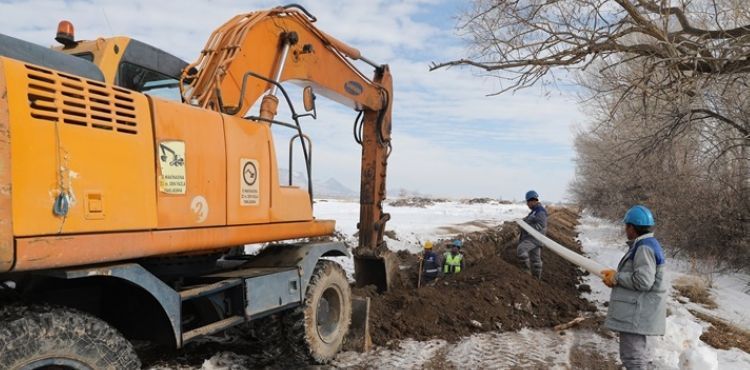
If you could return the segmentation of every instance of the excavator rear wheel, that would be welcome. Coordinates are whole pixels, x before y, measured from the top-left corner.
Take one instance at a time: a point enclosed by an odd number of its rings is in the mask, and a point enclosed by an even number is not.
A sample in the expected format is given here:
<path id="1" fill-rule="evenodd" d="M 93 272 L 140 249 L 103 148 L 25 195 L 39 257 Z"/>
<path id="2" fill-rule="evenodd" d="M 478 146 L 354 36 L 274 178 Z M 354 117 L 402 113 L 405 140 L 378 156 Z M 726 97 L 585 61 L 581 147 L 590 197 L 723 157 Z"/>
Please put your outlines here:
<path id="1" fill-rule="evenodd" d="M 291 345 L 291 353 L 298 362 L 307 362 L 326 363 L 333 359 L 340 350 L 349 328 L 351 317 L 351 290 L 345 273 L 341 267 L 334 262 L 321 259 L 318 263 L 308 286 L 305 300 L 303 305 L 284 317 L 288 338 Z"/>
<path id="2" fill-rule="evenodd" d="M 42 305 L 27 306 L 13 305 L 0 308 L 0 369 L 89 369 L 126 370 L 140 368 L 140 362 L 131 344 L 116 330 L 100 319 L 72 309 Z"/>

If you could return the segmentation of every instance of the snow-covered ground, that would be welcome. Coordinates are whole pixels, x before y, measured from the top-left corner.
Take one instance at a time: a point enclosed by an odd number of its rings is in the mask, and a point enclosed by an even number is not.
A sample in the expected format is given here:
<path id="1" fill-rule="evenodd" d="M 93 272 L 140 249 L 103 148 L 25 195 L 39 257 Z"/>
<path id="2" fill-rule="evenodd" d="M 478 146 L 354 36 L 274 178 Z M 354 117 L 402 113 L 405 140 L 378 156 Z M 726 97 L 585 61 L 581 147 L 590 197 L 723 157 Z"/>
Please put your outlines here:
<path id="1" fill-rule="evenodd" d="M 529 212 L 527 207 L 523 204 L 501 205 L 496 203 L 480 204 L 465 204 L 453 201 L 432 204 L 424 208 L 412 207 L 393 207 L 386 203 L 383 211 L 391 215 L 391 219 L 387 224 L 386 230 L 394 231 L 398 240 L 388 239 L 388 246 L 392 251 L 407 250 L 411 252 L 416 252 L 420 251 L 419 241 L 433 240 L 450 237 L 458 232 L 470 232 L 479 230 L 488 225 L 496 225 L 523 217 Z M 356 225 L 359 218 L 359 204 L 351 201 L 322 199 L 316 201 L 314 207 L 314 213 L 317 218 L 337 220 L 337 230 L 348 236 L 354 235 L 357 230 Z"/>
<path id="2" fill-rule="evenodd" d="M 523 217 L 528 213 L 528 208 L 522 204 L 501 205 L 496 203 L 476 204 L 467 204 L 457 201 L 435 203 L 424 208 L 414 207 L 392 207 L 388 203 L 384 204 L 384 212 L 391 214 L 391 220 L 387 223 L 386 230 L 395 232 L 395 238 L 385 237 L 389 249 L 394 251 L 405 250 L 417 254 L 421 249 L 421 244 L 428 240 L 434 241 L 449 238 L 459 233 L 473 232 Z M 314 216 L 319 219 L 336 220 L 336 230 L 345 236 L 350 245 L 356 246 L 357 242 L 355 235 L 359 218 L 359 203 L 354 201 L 331 199 L 318 199 L 314 205 Z M 342 265 L 351 281 L 353 281 L 354 265 L 352 257 L 336 257 L 330 258 Z"/>
<path id="3" fill-rule="evenodd" d="M 421 244 L 428 240 L 434 241 L 452 237 L 458 233 L 473 232 L 523 217 L 528 213 L 528 208 L 522 204 L 505 204 L 501 205 L 496 202 L 481 204 L 468 204 L 458 201 L 448 201 L 433 204 L 424 208 L 414 207 L 394 207 L 384 203 L 384 212 L 391 214 L 391 220 L 387 223 L 386 230 L 395 232 L 395 239 L 385 236 L 388 247 L 393 251 L 406 250 L 412 253 L 418 253 L 421 249 Z M 359 202 L 350 200 L 330 199 L 316 199 L 314 206 L 314 214 L 317 219 L 336 220 L 336 230 L 343 235 L 353 248 L 358 243 L 355 235 L 359 218 Z M 354 261 L 349 257 L 336 257 L 331 259 L 341 264 L 353 282 Z M 264 245 L 247 245 L 246 253 L 257 253 Z"/>
<path id="4" fill-rule="evenodd" d="M 445 368 L 444 363 L 450 363 L 458 368 L 536 368 L 567 369 L 581 367 L 580 360 L 589 365 L 600 360 L 612 365 L 618 357 L 616 338 L 606 338 L 590 330 L 568 330 L 564 336 L 551 330 L 525 329 L 518 332 L 477 334 L 452 344 L 439 340 L 421 342 L 406 340 L 388 348 L 377 348 L 367 353 L 342 352 L 332 365 L 343 367 L 418 369 L 425 368 Z M 419 251 L 419 241 L 448 238 L 457 232 L 470 232 L 489 225 L 496 225 L 525 216 L 528 211 L 524 205 L 466 204 L 459 202 L 444 202 L 423 208 L 386 206 L 385 210 L 393 216 L 386 229 L 395 231 L 397 240 L 388 239 L 389 249 Z M 682 304 L 670 297 L 667 335 L 653 341 L 656 364 L 660 369 L 711 369 L 712 361 L 718 361 L 719 369 L 750 369 L 750 355 L 737 349 L 727 351 L 710 348 L 698 339 L 701 333 L 708 325 L 694 318 L 687 309 L 707 310 L 694 303 Z M 584 214 L 579 227 L 579 238 L 587 255 L 605 265 L 616 266 L 625 251 L 624 237 L 621 225 Z M 719 307 L 708 312 L 742 327 L 750 329 L 750 295 L 745 291 L 750 277 L 736 274 L 726 276 L 718 275 L 714 277 L 712 290 Z M 333 219 L 337 221 L 337 230 L 353 243 L 359 211 L 357 202 L 334 200 L 318 200 L 315 205 L 315 216 L 321 219 Z M 243 355 L 223 352 L 205 360 L 202 368 L 207 370 L 244 369 Z M 593 289 L 588 299 L 598 302 L 602 313 L 607 312 L 603 304 L 608 300 L 609 288 L 605 287 L 598 278 L 588 277 L 587 282 Z M 666 278 L 671 280 L 690 273 L 691 264 L 669 261 Z M 341 262 L 351 273 L 352 262 L 342 258 Z"/>

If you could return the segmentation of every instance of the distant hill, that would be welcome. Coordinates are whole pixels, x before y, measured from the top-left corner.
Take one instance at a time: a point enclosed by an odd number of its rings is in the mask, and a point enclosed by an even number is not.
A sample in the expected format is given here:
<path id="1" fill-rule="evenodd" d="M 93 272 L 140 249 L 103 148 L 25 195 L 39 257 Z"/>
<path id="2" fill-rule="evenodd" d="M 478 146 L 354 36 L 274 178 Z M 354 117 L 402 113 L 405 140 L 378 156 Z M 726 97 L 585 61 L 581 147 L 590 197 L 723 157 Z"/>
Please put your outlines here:
<path id="1" fill-rule="evenodd" d="M 323 181 L 317 179 L 313 173 L 313 190 L 315 198 L 356 198 L 359 193 L 347 187 L 334 178 L 329 178 Z M 305 174 L 301 172 L 295 171 L 292 175 L 293 185 L 298 186 L 303 188 L 307 188 L 307 179 Z M 288 169 L 280 168 L 279 172 L 280 185 L 288 185 L 289 173 Z"/>

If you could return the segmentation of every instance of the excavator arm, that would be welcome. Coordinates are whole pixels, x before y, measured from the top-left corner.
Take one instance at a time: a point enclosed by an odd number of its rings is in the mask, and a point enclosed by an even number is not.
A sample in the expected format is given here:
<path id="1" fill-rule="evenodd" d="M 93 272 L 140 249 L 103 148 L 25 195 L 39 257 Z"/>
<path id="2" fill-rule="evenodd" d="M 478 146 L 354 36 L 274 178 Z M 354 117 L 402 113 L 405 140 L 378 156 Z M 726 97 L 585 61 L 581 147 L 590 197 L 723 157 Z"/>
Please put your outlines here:
<path id="1" fill-rule="evenodd" d="M 386 195 L 385 186 L 387 163 L 391 148 L 392 77 L 387 65 L 378 65 L 365 58 L 355 49 L 317 29 L 313 24 L 317 20 L 303 8 L 294 5 L 236 16 L 216 30 L 210 37 L 198 60 L 183 70 L 180 86 L 184 101 L 190 104 L 236 116 L 245 116 L 253 105 L 261 98 L 259 121 L 274 123 L 278 104 L 277 92 L 281 82 L 288 81 L 313 88 L 323 96 L 353 108 L 362 114 L 362 119 L 355 131 L 355 137 L 362 146 L 359 237 L 359 244 L 355 251 L 355 278 L 359 285 L 375 284 L 382 290 L 387 289 L 391 282 L 396 266 L 384 243 L 383 234 L 389 215 L 383 212 L 382 203 Z M 361 60 L 376 68 L 371 80 L 354 66 L 351 60 Z"/>

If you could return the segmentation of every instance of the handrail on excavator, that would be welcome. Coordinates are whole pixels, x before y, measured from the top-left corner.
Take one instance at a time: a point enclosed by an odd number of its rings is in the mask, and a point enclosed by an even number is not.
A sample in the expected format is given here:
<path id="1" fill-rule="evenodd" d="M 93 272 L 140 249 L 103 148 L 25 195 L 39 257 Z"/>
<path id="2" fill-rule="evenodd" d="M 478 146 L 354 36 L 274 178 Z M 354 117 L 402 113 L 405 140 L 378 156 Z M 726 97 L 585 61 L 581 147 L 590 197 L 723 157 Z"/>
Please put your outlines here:
<path id="1" fill-rule="evenodd" d="M 297 114 L 290 97 L 280 82 L 265 77 L 251 71 L 247 71 L 243 77 L 243 82 L 240 95 L 240 103 L 244 97 L 246 82 L 249 77 L 257 78 L 271 84 L 281 92 L 290 109 L 295 125 L 288 125 L 276 120 L 260 117 L 246 117 L 246 118 L 278 124 L 297 130 L 297 134 L 292 140 L 296 137 L 307 137 L 310 148 L 306 147 L 304 139 L 300 141 L 302 147 L 305 160 L 308 183 L 308 192 L 311 204 L 313 203 L 313 190 L 311 174 L 311 142 L 307 136 L 303 133 L 299 122 L 299 118 L 310 115 L 314 117 L 314 115 L 306 113 L 304 114 Z M 291 142 L 290 140 L 290 186 L 291 184 Z"/>
<path id="2" fill-rule="evenodd" d="M 313 15 L 305 8 L 301 5 L 296 3 L 293 3 L 282 6 L 285 9 L 290 9 L 295 8 L 303 12 L 310 20 L 313 23 L 317 21 L 317 18 Z"/>
<path id="3" fill-rule="evenodd" d="M 308 168 L 311 168 L 312 160 L 312 142 L 311 138 L 307 135 L 303 134 L 296 134 L 290 139 L 289 144 L 289 171 L 288 182 L 289 186 L 293 185 L 292 179 L 293 181 L 293 145 L 295 140 L 299 138 L 301 141 L 306 140 L 308 144 L 309 156 L 308 155 L 309 161 L 307 165 Z M 309 171 L 308 176 L 311 177 L 311 171 Z"/>

